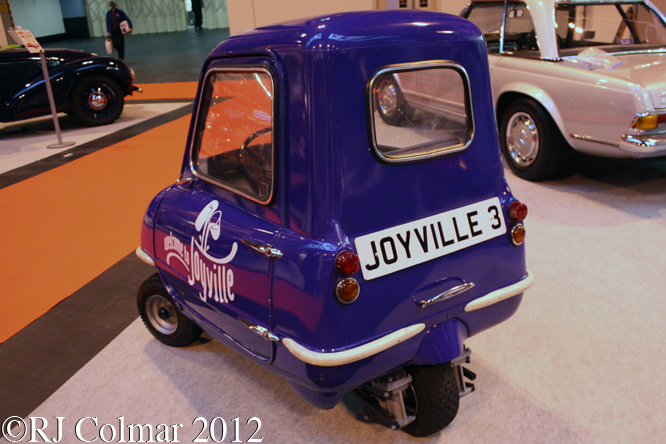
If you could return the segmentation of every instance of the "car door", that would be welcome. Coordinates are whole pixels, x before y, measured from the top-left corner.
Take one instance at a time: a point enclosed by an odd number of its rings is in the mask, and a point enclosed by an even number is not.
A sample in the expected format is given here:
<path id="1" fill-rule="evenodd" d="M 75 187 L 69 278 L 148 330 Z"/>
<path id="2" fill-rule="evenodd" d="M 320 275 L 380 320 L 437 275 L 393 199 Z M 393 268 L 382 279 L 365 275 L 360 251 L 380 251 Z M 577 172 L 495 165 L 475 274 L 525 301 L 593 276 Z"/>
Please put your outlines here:
<path id="1" fill-rule="evenodd" d="M 5 102 L 25 88 L 26 83 L 29 83 L 37 74 L 41 73 L 39 62 L 32 60 L 27 60 L 17 57 L 17 60 L 0 60 L 0 121 L 4 121 L 3 111 L 6 104 Z M 10 54 L 14 55 L 18 52 L 15 51 Z"/>
<path id="2" fill-rule="evenodd" d="M 271 312 L 270 284 L 271 261 L 280 255 L 273 247 L 281 230 L 281 213 L 274 201 L 273 165 L 275 158 L 273 139 L 273 77 L 268 69 L 260 67 L 252 68 L 218 67 L 209 70 L 202 90 L 193 141 L 190 167 L 194 177 L 173 188 L 164 198 L 158 212 L 158 231 L 164 236 L 162 258 L 167 269 L 177 277 L 170 283 L 184 299 L 189 308 L 202 318 L 217 339 L 227 339 L 262 361 L 271 361 L 273 354 L 273 337 L 270 332 Z M 156 239 L 157 250 L 161 247 L 160 240 Z"/>

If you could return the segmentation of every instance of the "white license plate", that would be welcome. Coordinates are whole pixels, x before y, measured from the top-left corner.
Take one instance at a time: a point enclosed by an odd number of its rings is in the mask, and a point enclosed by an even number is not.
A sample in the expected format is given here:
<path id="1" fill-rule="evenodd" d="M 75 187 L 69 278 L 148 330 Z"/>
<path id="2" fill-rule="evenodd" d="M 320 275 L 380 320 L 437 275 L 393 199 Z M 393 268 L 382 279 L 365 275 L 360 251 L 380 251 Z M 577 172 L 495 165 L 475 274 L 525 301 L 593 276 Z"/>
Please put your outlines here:
<path id="1" fill-rule="evenodd" d="M 362 273 L 365 280 L 371 280 L 472 246 L 506 233 L 506 228 L 499 199 L 495 197 L 483 201 L 359 237 L 354 241 L 361 264 Z"/>

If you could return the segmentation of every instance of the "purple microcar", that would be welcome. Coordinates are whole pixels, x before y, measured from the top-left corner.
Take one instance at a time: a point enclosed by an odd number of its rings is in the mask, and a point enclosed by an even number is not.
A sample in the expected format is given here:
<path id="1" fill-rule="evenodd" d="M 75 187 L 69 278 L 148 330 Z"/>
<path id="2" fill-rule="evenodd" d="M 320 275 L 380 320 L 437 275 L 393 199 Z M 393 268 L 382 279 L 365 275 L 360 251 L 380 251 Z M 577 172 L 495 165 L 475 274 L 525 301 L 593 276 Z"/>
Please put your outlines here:
<path id="1" fill-rule="evenodd" d="M 139 289 L 137 308 L 154 337 L 171 346 L 186 346 L 203 332 L 285 379 L 306 402 L 328 410 L 349 394 L 360 418 L 423 437 L 437 432 L 450 423 L 457 414 L 460 398 L 473 390 L 474 373 L 461 366 L 470 360 L 464 340 L 509 318 L 516 311 L 533 277 L 526 269 L 524 247 L 526 206 L 514 198 L 505 180 L 498 141 L 484 38 L 474 23 L 448 14 L 414 11 L 375 11 L 337 14 L 260 28 L 233 36 L 215 48 L 203 67 L 179 180 L 156 196 L 145 213 L 138 256 L 158 269 Z"/>

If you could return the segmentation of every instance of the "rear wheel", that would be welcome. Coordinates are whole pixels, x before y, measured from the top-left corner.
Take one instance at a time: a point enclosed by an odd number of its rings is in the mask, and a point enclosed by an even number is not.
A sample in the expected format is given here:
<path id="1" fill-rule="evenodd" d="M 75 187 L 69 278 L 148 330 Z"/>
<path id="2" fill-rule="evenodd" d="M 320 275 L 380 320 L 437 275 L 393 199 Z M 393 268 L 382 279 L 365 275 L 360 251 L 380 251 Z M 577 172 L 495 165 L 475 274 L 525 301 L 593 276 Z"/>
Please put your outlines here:
<path id="1" fill-rule="evenodd" d="M 415 420 L 401 429 L 414 437 L 423 437 L 431 435 L 441 430 L 452 422 L 458 413 L 460 395 L 453 367 L 449 364 L 409 367 L 406 372 L 412 376 L 412 382 L 405 395 L 405 408 L 408 415 L 415 416 Z"/>
<path id="2" fill-rule="evenodd" d="M 176 347 L 181 347 L 191 344 L 201 335 L 202 330 L 178 310 L 173 300 L 164 286 L 157 273 L 146 280 L 139 289 L 137 297 L 138 310 L 143 322 L 155 338 L 168 345 Z"/>
<path id="3" fill-rule="evenodd" d="M 531 99 L 521 98 L 511 103 L 504 114 L 501 122 L 500 133 L 500 141 L 503 154 L 512 171 L 518 176 L 525 179 L 535 181 L 549 179 L 561 172 L 565 163 L 567 143 L 549 114 L 537 103 Z"/>
<path id="4" fill-rule="evenodd" d="M 70 99 L 70 110 L 72 114 L 88 126 L 97 126 L 113 123 L 120 115 L 124 107 L 124 95 L 121 87 L 118 82 L 108 77 L 102 76 L 88 76 L 79 81 L 73 88 Z"/>

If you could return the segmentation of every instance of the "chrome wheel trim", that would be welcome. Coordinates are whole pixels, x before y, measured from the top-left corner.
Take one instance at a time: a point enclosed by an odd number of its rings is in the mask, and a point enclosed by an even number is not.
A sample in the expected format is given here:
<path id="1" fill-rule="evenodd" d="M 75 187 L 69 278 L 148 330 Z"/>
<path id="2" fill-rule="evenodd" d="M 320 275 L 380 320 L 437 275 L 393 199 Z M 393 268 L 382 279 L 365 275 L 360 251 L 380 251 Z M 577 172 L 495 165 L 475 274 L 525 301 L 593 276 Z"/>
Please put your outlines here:
<path id="1" fill-rule="evenodd" d="M 146 314 L 149 321 L 155 330 L 164 335 L 170 335 L 176 332 L 178 325 L 178 316 L 175 308 L 168 299 L 158 294 L 151 294 L 146 301 Z"/>
<path id="2" fill-rule="evenodd" d="M 377 90 L 378 105 L 381 113 L 386 116 L 393 116 L 397 111 L 398 107 L 397 103 L 398 99 L 397 91 L 393 82 L 387 79 L 381 81 Z"/>
<path id="3" fill-rule="evenodd" d="M 89 107 L 93 110 L 98 111 L 102 110 L 108 105 L 109 99 L 105 92 L 102 91 L 102 88 L 96 88 L 89 92 L 87 101 Z"/>
<path id="4" fill-rule="evenodd" d="M 506 141 L 508 152 L 515 165 L 522 167 L 527 167 L 533 164 L 539 153 L 539 134 L 538 129 L 532 118 L 529 114 L 522 112 L 517 112 L 511 116 L 506 128 Z"/>

